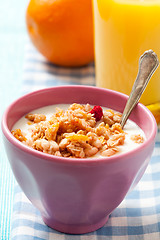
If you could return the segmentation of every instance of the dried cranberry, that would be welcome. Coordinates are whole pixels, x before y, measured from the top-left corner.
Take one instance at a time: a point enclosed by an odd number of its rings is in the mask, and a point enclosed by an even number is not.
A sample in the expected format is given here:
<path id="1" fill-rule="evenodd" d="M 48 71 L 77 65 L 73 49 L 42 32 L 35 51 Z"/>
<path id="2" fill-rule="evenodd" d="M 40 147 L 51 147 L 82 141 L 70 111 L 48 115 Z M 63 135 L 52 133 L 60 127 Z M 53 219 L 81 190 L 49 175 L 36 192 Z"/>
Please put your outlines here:
<path id="1" fill-rule="evenodd" d="M 94 118 L 95 116 L 96 121 L 98 121 L 102 118 L 103 114 L 103 111 L 101 107 L 99 106 L 94 106 L 92 110 L 91 109 L 90 113 L 93 114 Z"/>

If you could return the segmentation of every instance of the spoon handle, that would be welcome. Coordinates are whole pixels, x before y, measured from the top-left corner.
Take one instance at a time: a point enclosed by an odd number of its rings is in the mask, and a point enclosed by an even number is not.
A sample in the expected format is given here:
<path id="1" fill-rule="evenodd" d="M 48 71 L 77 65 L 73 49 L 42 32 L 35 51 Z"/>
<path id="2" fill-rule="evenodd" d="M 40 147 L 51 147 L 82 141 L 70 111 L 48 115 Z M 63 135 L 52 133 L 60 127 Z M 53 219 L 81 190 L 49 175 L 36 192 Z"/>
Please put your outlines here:
<path id="1" fill-rule="evenodd" d="M 122 116 L 120 124 L 121 124 L 122 128 L 123 128 L 130 114 L 135 106 L 138 102 L 148 83 L 155 70 L 156 70 L 159 64 L 158 58 L 156 54 L 151 50 L 149 50 L 145 52 L 144 53 L 140 58 L 139 61 L 139 69 L 137 77 L 135 81 L 130 95 L 124 110 Z"/>

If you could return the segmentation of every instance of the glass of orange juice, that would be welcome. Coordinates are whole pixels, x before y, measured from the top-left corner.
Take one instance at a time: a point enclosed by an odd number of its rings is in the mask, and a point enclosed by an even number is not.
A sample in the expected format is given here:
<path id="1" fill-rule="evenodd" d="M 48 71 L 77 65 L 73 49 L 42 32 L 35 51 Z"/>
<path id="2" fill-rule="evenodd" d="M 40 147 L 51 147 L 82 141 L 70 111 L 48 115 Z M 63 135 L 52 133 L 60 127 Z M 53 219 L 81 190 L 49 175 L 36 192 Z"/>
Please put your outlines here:
<path id="1" fill-rule="evenodd" d="M 93 0 L 95 41 L 95 60 L 96 82 L 97 86 L 111 89 L 122 92 L 129 95 L 138 72 L 138 64 L 140 56 L 147 50 L 152 49 L 157 55 L 160 61 L 160 0 Z M 153 75 L 147 87 L 140 100 L 144 104 L 152 111 L 158 123 L 160 120 L 160 66 Z"/>

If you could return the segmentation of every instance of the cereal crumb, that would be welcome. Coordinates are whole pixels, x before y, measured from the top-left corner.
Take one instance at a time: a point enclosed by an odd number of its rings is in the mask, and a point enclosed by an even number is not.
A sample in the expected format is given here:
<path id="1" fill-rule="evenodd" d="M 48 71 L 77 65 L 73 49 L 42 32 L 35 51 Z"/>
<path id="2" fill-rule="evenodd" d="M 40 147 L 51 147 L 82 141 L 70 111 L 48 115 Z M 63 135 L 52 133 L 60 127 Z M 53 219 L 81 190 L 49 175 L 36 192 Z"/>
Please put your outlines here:
<path id="1" fill-rule="evenodd" d="M 109 148 L 103 151 L 102 151 L 101 155 L 105 157 L 109 157 L 116 154 L 119 150 L 118 149 L 114 147 L 115 148 Z"/>
<path id="2" fill-rule="evenodd" d="M 139 134 L 135 135 L 133 135 L 131 136 L 131 140 L 135 142 L 136 143 L 143 143 L 144 142 L 144 138 Z"/>

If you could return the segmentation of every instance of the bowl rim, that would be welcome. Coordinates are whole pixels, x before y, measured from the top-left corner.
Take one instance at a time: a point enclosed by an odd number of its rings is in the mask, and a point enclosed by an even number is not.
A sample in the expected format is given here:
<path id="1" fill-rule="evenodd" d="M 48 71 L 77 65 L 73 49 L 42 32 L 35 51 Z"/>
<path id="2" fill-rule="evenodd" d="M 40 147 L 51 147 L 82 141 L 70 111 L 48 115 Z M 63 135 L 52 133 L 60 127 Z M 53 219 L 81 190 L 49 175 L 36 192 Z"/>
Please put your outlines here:
<path id="1" fill-rule="evenodd" d="M 136 107 L 143 109 L 149 117 L 150 120 L 152 124 L 151 125 L 152 127 L 150 136 L 141 144 L 136 148 L 124 153 L 119 154 L 108 157 L 98 158 L 74 158 L 60 157 L 45 153 L 36 150 L 22 143 L 14 137 L 8 127 L 7 121 L 7 117 L 11 108 L 23 99 L 31 96 L 38 93 L 42 93 L 46 91 L 52 91 L 52 89 L 61 88 L 85 88 L 98 90 L 113 93 L 119 95 L 119 96 L 127 99 L 128 95 L 125 94 L 114 90 L 101 88 L 100 87 L 83 85 L 64 85 L 60 86 L 54 86 L 36 90 L 23 95 L 15 100 L 7 107 L 2 116 L 1 123 L 2 132 L 9 142 L 17 148 L 26 153 L 29 154 L 33 155 L 33 156 L 41 159 L 42 160 L 56 162 L 60 163 L 83 164 L 83 163 L 88 164 L 98 164 L 106 162 L 110 163 L 118 161 L 122 161 L 131 156 L 140 152 L 146 147 L 150 145 L 150 142 L 154 141 L 157 131 L 157 124 L 155 119 L 153 115 L 147 107 L 140 103 L 138 103 Z"/>

